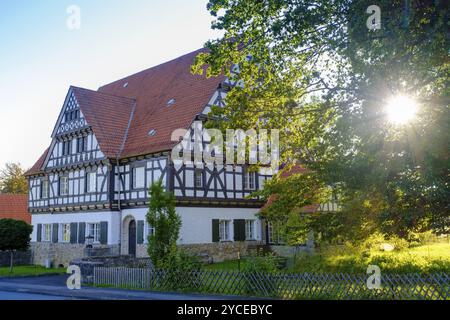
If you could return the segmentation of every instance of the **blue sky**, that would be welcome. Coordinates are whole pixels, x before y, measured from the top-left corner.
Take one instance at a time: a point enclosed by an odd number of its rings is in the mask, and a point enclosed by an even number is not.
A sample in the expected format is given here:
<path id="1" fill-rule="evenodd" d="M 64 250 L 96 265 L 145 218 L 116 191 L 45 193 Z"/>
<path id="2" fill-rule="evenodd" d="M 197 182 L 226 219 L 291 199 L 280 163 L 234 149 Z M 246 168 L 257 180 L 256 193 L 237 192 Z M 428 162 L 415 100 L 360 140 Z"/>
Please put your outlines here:
<path id="1" fill-rule="evenodd" d="M 212 19 L 206 9 L 207 0 L 85 0 L 60 1 L 48 0 L 23 0 L 17 1 L 0 2 L 0 168 L 7 162 L 19 162 L 26 168 L 31 167 L 50 142 L 50 135 L 70 84 L 92 89 L 202 47 L 207 40 L 221 35 L 209 29 Z M 80 29 L 70 30 L 67 26 L 67 21 L 71 14 L 66 11 L 70 5 L 76 5 L 80 10 Z"/>

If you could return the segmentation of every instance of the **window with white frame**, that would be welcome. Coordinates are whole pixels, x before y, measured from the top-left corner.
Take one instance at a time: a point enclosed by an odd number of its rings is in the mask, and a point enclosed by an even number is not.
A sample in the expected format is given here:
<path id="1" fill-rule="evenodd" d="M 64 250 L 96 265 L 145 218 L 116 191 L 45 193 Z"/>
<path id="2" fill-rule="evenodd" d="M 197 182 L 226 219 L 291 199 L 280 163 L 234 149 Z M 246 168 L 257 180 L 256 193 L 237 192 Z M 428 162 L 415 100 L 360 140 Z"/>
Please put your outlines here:
<path id="1" fill-rule="evenodd" d="M 151 225 L 148 223 L 147 224 L 147 238 L 148 240 L 148 236 L 154 235 L 155 233 L 155 228 Z"/>
<path id="2" fill-rule="evenodd" d="M 268 223 L 267 227 L 268 235 L 268 242 L 272 244 L 284 244 L 285 242 L 282 235 L 280 231 L 280 227 L 277 223 L 269 222 Z"/>
<path id="3" fill-rule="evenodd" d="M 50 224 L 43 224 L 42 227 L 42 241 L 46 241 L 47 242 L 51 241 L 52 233 L 52 225 Z"/>
<path id="4" fill-rule="evenodd" d="M 68 195 L 69 191 L 69 181 L 68 176 L 61 176 L 59 179 L 59 193 L 61 196 Z"/>
<path id="5" fill-rule="evenodd" d="M 44 199 L 48 198 L 48 192 L 49 186 L 48 181 L 47 179 L 43 179 L 42 181 L 41 179 L 41 198 Z"/>
<path id="6" fill-rule="evenodd" d="M 195 187 L 200 188 L 204 187 L 203 186 L 203 170 L 201 169 L 195 169 L 194 174 L 194 179 Z"/>
<path id="7" fill-rule="evenodd" d="M 96 174 L 96 172 L 90 172 L 86 174 L 86 192 L 89 193 L 93 193 L 97 191 Z"/>
<path id="8" fill-rule="evenodd" d="M 248 171 L 244 172 L 244 189 L 247 190 L 253 190 L 256 188 L 255 179 L 255 172 L 246 172 Z"/>
<path id="9" fill-rule="evenodd" d="M 246 240 L 255 240 L 256 238 L 256 220 L 246 220 L 245 223 L 245 232 Z"/>
<path id="10" fill-rule="evenodd" d="M 86 226 L 86 236 L 93 237 L 93 242 L 95 243 L 99 243 L 100 241 L 100 223 L 87 223 Z"/>
<path id="11" fill-rule="evenodd" d="M 229 241 L 231 240 L 230 235 L 231 234 L 230 229 L 231 224 L 229 220 L 220 220 L 219 225 L 219 233 L 220 241 Z"/>
<path id="12" fill-rule="evenodd" d="M 140 189 L 145 187 L 145 167 L 143 166 L 139 166 L 141 167 L 137 167 L 133 168 L 133 189 Z"/>
<path id="13" fill-rule="evenodd" d="M 63 242 L 70 242 L 70 224 L 68 223 L 64 223 L 60 225 L 61 234 L 60 237 L 60 241 Z"/>

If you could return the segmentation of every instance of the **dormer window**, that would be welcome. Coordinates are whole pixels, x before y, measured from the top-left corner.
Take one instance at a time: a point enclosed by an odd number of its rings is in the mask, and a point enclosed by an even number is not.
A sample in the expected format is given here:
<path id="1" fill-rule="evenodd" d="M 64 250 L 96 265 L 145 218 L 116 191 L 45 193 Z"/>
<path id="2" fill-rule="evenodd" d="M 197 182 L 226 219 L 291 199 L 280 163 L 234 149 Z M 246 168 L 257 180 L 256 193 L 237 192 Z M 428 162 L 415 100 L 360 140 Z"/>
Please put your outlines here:
<path id="1" fill-rule="evenodd" d="M 175 99 L 174 98 L 170 99 L 167 103 L 167 106 L 171 106 L 175 103 Z"/>

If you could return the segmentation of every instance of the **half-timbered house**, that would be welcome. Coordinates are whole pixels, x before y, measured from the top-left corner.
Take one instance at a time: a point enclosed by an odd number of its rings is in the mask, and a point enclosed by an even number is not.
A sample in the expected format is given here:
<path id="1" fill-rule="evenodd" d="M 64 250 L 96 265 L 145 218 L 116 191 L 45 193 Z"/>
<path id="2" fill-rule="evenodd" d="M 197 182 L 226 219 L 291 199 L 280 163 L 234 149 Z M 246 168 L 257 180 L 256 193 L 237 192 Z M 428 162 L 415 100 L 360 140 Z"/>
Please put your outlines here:
<path id="1" fill-rule="evenodd" d="M 190 67 L 199 50 L 186 55 L 103 86 L 96 91 L 73 86 L 69 89 L 52 133 L 50 146 L 27 173 L 29 184 L 29 208 L 33 223 L 32 245 L 36 264 L 49 259 L 56 264 L 66 264 L 72 259 L 82 257 L 87 241 L 113 254 L 133 254 L 145 257 L 148 234 L 155 231 L 146 221 L 148 202 L 148 188 L 154 181 L 161 180 L 166 189 L 174 193 L 177 201 L 177 211 L 182 221 L 179 244 L 197 252 L 204 252 L 217 259 L 232 258 L 238 250 L 244 253 L 249 244 L 264 240 L 262 222 L 255 216 L 262 204 L 258 199 L 247 199 L 249 194 L 263 185 L 270 175 L 247 170 L 245 165 L 214 165 L 174 164 L 171 158 L 171 151 L 180 141 L 172 141 L 172 133 L 177 129 L 191 130 L 196 123 L 204 120 L 212 105 L 222 105 L 227 89 L 234 84 L 224 77 L 207 78 L 191 74 Z"/>

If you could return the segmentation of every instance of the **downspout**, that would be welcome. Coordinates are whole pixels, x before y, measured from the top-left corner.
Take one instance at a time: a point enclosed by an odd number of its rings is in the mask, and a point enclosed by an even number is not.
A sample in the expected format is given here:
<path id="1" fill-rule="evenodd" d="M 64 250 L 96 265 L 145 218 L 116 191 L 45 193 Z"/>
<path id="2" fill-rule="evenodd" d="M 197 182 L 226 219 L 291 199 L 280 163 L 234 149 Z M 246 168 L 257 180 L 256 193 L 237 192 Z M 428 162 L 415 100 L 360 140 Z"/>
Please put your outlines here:
<path id="1" fill-rule="evenodd" d="M 128 134 L 135 111 L 136 107 L 136 100 L 134 100 L 133 106 L 131 111 L 130 116 L 124 136 L 119 150 L 116 156 L 116 164 L 118 175 L 118 186 L 119 184 L 118 191 L 118 208 L 120 220 L 119 237 L 119 255 L 123 254 L 122 253 L 122 219 L 121 198 L 121 175 L 119 163 L 120 156 L 123 151 Z"/>

